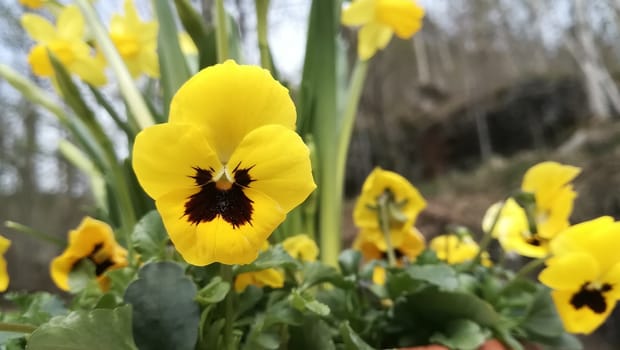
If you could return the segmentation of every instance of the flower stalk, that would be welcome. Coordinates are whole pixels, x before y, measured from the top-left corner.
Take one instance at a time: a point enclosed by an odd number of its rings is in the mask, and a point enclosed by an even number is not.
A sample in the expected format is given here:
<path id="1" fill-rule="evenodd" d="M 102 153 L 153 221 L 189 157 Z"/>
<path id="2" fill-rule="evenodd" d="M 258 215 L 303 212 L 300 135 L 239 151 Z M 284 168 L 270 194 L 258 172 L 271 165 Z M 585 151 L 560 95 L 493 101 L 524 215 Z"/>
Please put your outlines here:
<path id="1" fill-rule="evenodd" d="M 267 30 L 268 26 L 268 22 L 267 17 L 269 5 L 269 0 L 256 0 L 257 31 L 259 49 L 261 66 L 269 71 L 273 71 L 272 69 L 270 55 L 269 50 Z"/>
<path id="2" fill-rule="evenodd" d="M 0 331 L 7 332 L 23 333 L 28 334 L 33 332 L 38 328 L 33 326 L 24 324 L 9 323 L 5 322 L 0 322 Z"/>
<path id="3" fill-rule="evenodd" d="M 230 350 L 234 350 L 235 346 L 233 336 L 233 328 L 234 316 L 233 303 L 232 305 L 233 290 L 231 289 L 227 294 L 225 300 L 225 314 L 224 337 L 224 344 L 225 349 Z M 230 286 L 234 285 L 232 267 L 231 265 L 221 264 L 220 269 L 220 273 L 223 281 L 228 282 Z"/>
<path id="4" fill-rule="evenodd" d="M 389 193 L 384 193 L 378 200 L 378 218 L 380 227 L 385 239 L 387 251 L 388 262 L 390 266 L 395 267 L 397 263 L 393 245 L 391 240 L 390 219 L 391 215 L 390 210 L 390 201 L 391 199 Z"/>
<path id="5" fill-rule="evenodd" d="M 215 0 L 216 14 L 216 34 L 217 52 L 218 62 L 222 63 L 229 58 L 228 36 L 227 29 L 226 13 L 223 0 Z"/>
<path id="6" fill-rule="evenodd" d="M 5 221 L 5 227 L 12 229 L 21 233 L 26 234 L 39 240 L 45 241 L 51 243 L 60 247 L 64 247 L 67 243 L 63 240 L 48 234 L 44 233 L 22 224 L 12 221 Z"/>

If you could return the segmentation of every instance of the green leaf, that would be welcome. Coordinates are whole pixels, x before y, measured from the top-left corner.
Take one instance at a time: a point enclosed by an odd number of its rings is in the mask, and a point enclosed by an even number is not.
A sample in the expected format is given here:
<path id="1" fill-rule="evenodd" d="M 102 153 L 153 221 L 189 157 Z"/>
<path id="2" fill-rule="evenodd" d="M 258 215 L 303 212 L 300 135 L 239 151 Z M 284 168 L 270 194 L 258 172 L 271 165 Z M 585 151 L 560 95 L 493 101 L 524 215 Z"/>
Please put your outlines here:
<path id="1" fill-rule="evenodd" d="M 361 252 L 351 249 L 347 249 L 342 251 L 338 258 L 338 263 L 343 275 L 357 275 L 358 273 L 361 261 Z"/>
<path id="2" fill-rule="evenodd" d="M 182 84 L 190 78 L 190 72 L 180 47 L 178 39 L 177 28 L 170 2 L 166 0 L 153 0 L 159 25 L 158 47 L 157 48 L 160 66 L 161 78 L 160 80 L 163 88 L 163 99 L 162 104 L 165 108 L 164 115 L 168 115 L 168 110 L 170 102 L 173 96 Z"/>
<path id="3" fill-rule="evenodd" d="M 29 338 L 27 346 L 29 350 L 81 350 L 85 349 L 94 350 L 138 350 L 132 337 L 131 326 L 131 306 L 125 306 L 114 309 L 97 309 L 89 311 L 75 311 L 66 316 L 57 316 L 33 332 Z"/>
<path id="4" fill-rule="evenodd" d="M 489 331 L 481 328 L 477 323 L 464 319 L 449 321 L 444 331 L 433 334 L 430 339 L 430 342 L 435 343 L 439 343 L 444 345 L 451 349 L 458 350 L 474 350 L 479 348 L 490 335 Z"/>
<path id="5" fill-rule="evenodd" d="M 152 210 L 141 218 L 136 225 L 131 236 L 135 250 L 140 254 L 142 260 L 146 262 L 157 260 L 163 260 L 166 255 L 166 249 L 168 242 L 168 236 L 160 216 L 156 210 Z"/>
<path id="6" fill-rule="evenodd" d="M 345 345 L 344 350 L 373 350 L 373 348 L 369 345 L 352 329 L 347 320 L 340 325 L 340 333 L 344 341 Z"/>
<path id="7" fill-rule="evenodd" d="M 178 14 L 182 24 L 185 29 L 194 42 L 199 52 L 199 68 L 204 68 L 213 65 L 217 63 L 217 57 L 215 31 L 213 27 L 207 25 L 202 17 L 191 4 L 188 0 L 175 0 L 175 3 Z"/>
<path id="8" fill-rule="evenodd" d="M 441 325 L 451 320 L 458 319 L 468 319 L 484 327 L 492 327 L 499 322 L 499 316 L 490 304 L 472 294 L 454 291 L 441 291 L 434 288 L 426 288 L 418 292 L 410 294 L 396 303 L 394 307 L 395 318 L 398 320 L 407 320 L 408 318 L 415 317 L 427 322 L 432 322 Z"/>
<path id="9" fill-rule="evenodd" d="M 85 289 L 96 280 L 95 265 L 91 260 L 83 259 L 74 266 L 69 274 L 68 282 L 71 293 L 77 293 Z"/>
<path id="10" fill-rule="evenodd" d="M 307 318 L 302 326 L 298 327 L 290 327 L 289 329 L 290 337 L 287 349 L 304 350 L 335 350 L 336 348 L 331 335 L 331 331 L 329 327 L 325 322 L 318 318 Z"/>
<path id="11" fill-rule="evenodd" d="M 205 305 L 210 304 L 214 304 L 224 300 L 230 289 L 230 283 L 223 281 L 221 277 L 216 276 L 203 288 L 198 292 L 196 299 L 200 304 Z"/>
<path id="12" fill-rule="evenodd" d="M 448 291 L 456 289 L 458 286 L 458 280 L 455 271 L 450 266 L 443 264 L 437 265 L 412 265 L 406 268 L 405 270 L 412 278 L 424 281 L 437 286 L 440 290 L 444 290 Z"/>
<path id="13" fill-rule="evenodd" d="M 142 349 L 174 349 L 181 350 L 194 348 L 198 335 L 200 312 L 199 306 L 194 300 L 197 291 L 194 283 L 184 275 L 183 269 L 180 265 L 170 262 L 157 262 L 144 265 L 138 272 L 138 279 L 129 285 L 125 294 L 125 301 L 133 306 L 134 315 L 133 330 L 137 345 Z"/>
<path id="14" fill-rule="evenodd" d="M 560 336 L 564 333 L 564 328 L 547 289 L 540 288 L 539 292 L 536 295 L 525 320 L 521 325 L 522 328 L 531 335 L 533 334 L 545 338 L 554 338 Z"/>
<path id="15" fill-rule="evenodd" d="M 270 268 L 282 268 L 297 269 L 300 265 L 298 261 L 293 258 L 279 245 L 271 247 L 268 250 L 261 252 L 257 259 L 253 263 L 245 265 L 239 266 L 235 269 L 235 274 L 264 270 Z"/>
<path id="16" fill-rule="evenodd" d="M 320 316 L 325 316 L 329 315 L 330 311 L 328 306 L 320 302 L 315 299 L 310 295 L 306 293 L 300 294 L 297 290 L 293 290 L 290 295 L 291 304 L 300 311 L 306 310 L 316 314 Z"/>
<path id="17" fill-rule="evenodd" d="M 262 298 L 264 294 L 263 289 L 252 285 L 250 285 L 241 293 L 239 297 L 239 301 L 236 309 L 237 315 L 242 315 L 246 312 L 252 309 L 259 303 Z"/>
<path id="18" fill-rule="evenodd" d="M 5 299 L 10 301 L 17 306 L 17 313 L 5 314 L 2 320 L 6 321 L 24 323 L 35 325 L 43 324 L 53 317 L 63 315 L 67 313 L 64 303 L 58 296 L 44 292 L 27 293 L 23 292 L 12 292 L 4 295 Z"/>
<path id="19" fill-rule="evenodd" d="M 280 340 L 278 335 L 273 333 L 261 333 L 256 337 L 255 341 L 258 345 L 264 349 L 267 349 L 274 350 L 278 349 L 280 344 Z"/>
<path id="20" fill-rule="evenodd" d="M 304 290 L 317 284 L 327 282 L 343 288 L 352 288 L 354 285 L 352 281 L 346 280 L 343 277 L 334 267 L 326 265 L 318 261 L 310 263 L 304 265 L 303 274 L 304 279 L 300 287 L 300 290 Z"/>

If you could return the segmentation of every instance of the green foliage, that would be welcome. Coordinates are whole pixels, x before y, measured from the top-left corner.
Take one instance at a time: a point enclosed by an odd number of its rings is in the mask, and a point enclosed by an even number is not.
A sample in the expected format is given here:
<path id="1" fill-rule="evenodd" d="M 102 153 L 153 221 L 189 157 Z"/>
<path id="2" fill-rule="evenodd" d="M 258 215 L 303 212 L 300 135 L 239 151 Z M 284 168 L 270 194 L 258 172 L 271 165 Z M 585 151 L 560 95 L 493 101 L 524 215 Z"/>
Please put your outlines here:
<path id="1" fill-rule="evenodd" d="M 85 349 L 96 350 L 138 350 L 133 340 L 131 329 L 131 307 L 125 306 L 114 309 L 97 309 L 89 311 L 74 311 L 65 316 L 57 316 L 34 331 L 28 339 L 28 349 L 35 350 L 56 350 L 60 349 L 73 350 L 81 350 Z"/>
<path id="2" fill-rule="evenodd" d="M 137 253 L 139 253 L 142 261 L 147 262 L 161 260 L 165 260 L 167 256 L 166 250 L 169 239 L 158 211 L 152 210 L 140 219 L 134 228 L 131 236 L 132 238 L 132 243 Z"/>
<path id="3" fill-rule="evenodd" d="M 236 274 L 263 270 L 270 268 L 281 268 L 296 269 L 300 263 L 285 252 L 281 246 L 275 246 L 268 250 L 261 252 L 256 260 L 250 264 L 238 266 L 235 271 Z"/>
<path id="4" fill-rule="evenodd" d="M 442 344 L 451 349 L 458 350 L 474 350 L 479 348 L 489 336 L 490 332 L 487 330 L 483 329 L 476 323 L 466 319 L 456 319 L 448 322 L 445 327 L 444 331 L 433 334 L 429 340 L 433 343 L 437 343 Z"/>
<path id="5" fill-rule="evenodd" d="M 180 265 L 169 262 L 155 262 L 144 265 L 138 272 L 138 279 L 130 284 L 125 293 L 125 301 L 133 306 L 133 332 L 137 345 L 142 349 L 194 349 L 198 336 L 198 328 L 200 315 L 199 306 L 194 300 L 197 291 L 195 285 L 185 275 Z"/>

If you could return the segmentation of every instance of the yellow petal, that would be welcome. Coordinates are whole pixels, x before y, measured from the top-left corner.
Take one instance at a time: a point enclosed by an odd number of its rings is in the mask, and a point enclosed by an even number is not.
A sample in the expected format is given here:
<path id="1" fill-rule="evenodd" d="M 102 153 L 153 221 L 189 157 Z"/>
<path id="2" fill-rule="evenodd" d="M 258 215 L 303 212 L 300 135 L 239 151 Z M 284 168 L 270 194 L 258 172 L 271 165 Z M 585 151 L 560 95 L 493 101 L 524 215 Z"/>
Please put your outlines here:
<path id="1" fill-rule="evenodd" d="M 450 264 L 456 264 L 471 260 L 478 254 L 479 248 L 476 242 L 470 239 L 462 238 L 462 239 L 455 235 L 452 234 L 448 235 L 443 235 L 433 238 L 430 243 L 430 248 L 436 253 L 438 258 L 445 261 Z"/>
<path id="2" fill-rule="evenodd" d="M 551 259 L 547 262 L 548 266 L 540 273 L 539 280 L 546 285 L 555 290 L 579 290 L 584 283 L 595 281 L 598 277 L 600 271 L 597 262 L 591 255 L 583 253 L 575 253 Z"/>
<path id="3" fill-rule="evenodd" d="M 384 285 L 386 281 L 386 270 L 383 266 L 378 265 L 373 268 L 372 276 L 372 280 L 374 284 L 379 285 Z"/>
<path id="4" fill-rule="evenodd" d="M 4 257 L 0 256 L 0 292 L 4 292 L 8 289 L 9 281 L 10 281 L 9 276 L 7 269 L 7 265 L 6 261 Z"/>
<path id="5" fill-rule="evenodd" d="M 363 25 L 370 22 L 374 20 L 375 16 L 375 6 L 376 0 L 358 0 L 351 2 L 349 6 L 342 11 L 341 21 L 344 25 L 351 26 L 356 26 Z"/>
<path id="6" fill-rule="evenodd" d="M 33 39 L 39 43 L 46 43 L 56 38 L 57 36 L 56 30 L 52 24 L 48 21 L 42 17 L 38 15 L 28 13 L 22 16 L 21 21 L 22 26 L 26 31 Z"/>
<path id="7" fill-rule="evenodd" d="M 268 286 L 274 288 L 279 288 L 283 287 L 284 283 L 284 274 L 280 271 L 273 268 L 259 271 L 243 273 L 240 274 L 235 277 L 234 288 L 238 293 L 242 292 L 250 285 L 254 285 L 258 287 Z"/>
<path id="8" fill-rule="evenodd" d="M 393 33 L 389 26 L 373 22 L 362 27 L 358 33 L 358 55 L 361 60 L 369 60 L 377 51 L 385 48 L 391 39 Z"/>
<path id="9" fill-rule="evenodd" d="M 364 261 L 368 261 L 382 259 L 383 253 L 376 245 L 373 240 L 368 240 L 366 235 L 359 234 L 355 239 L 352 245 L 352 248 L 361 252 L 364 259 Z"/>
<path id="10" fill-rule="evenodd" d="M 133 168 L 140 184 L 149 196 L 156 199 L 167 193 L 179 189 L 187 189 L 194 190 L 197 186 L 192 176 L 196 175 L 196 170 L 192 167 L 197 167 L 205 170 L 212 169 L 215 174 L 221 172 L 222 167 L 212 149 L 204 138 L 202 133 L 193 126 L 188 125 L 164 123 L 150 127 L 140 132 L 136 137 L 133 149 Z M 181 218 L 182 212 L 176 217 Z"/>
<path id="11" fill-rule="evenodd" d="M 58 32 L 59 37 L 69 40 L 82 40 L 84 35 L 84 19 L 81 12 L 77 6 L 73 5 L 69 5 L 64 8 L 60 14 L 57 20 L 57 24 Z"/>
<path id="12" fill-rule="evenodd" d="M 155 51 L 150 52 L 146 52 L 141 55 L 139 65 L 144 73 L 148 76 L 154 78 L 158 78 L 160 75 L 159 64 L 158 57 Z"/>
<path id="13" fill-rule="evenodd" d="M 537 200 L 537 227 L 539 236 L 549 239 L 555 237 L 559 232 L 565 230 L 570 225 L 569 218 L 572 212 L 574 200 L 577 194 L 573 191 L 572 186 L 568 185 L 556 190 L 554 197 L 546 202 L 542 202 L 539 206 Z"/>
<path id="14" fill-rule="evenodd" d="M 283 247 L 286 252 L 293 257 L 302 261 L 307 261 L 309 262 L 316 261 L 319 251 L 318 247 L 313 239 L 304 234 L 300 234 L 288 238 L 283 241 L 282 244 Z"/>
<path id="15" fill-rule="evenodd" d="M 87 56 L 86 57 L 82 57 L 75 61 L 68 67 L 70 71 L 78 75 L 81 79 L 90 84 L 97 87 L 102 86 L 106 84 L 107 80 L 103 67 L 100 61 L 93 57 Z"/>
<path id="16" fill-rule="evenodd" d="M 253 180 L 248 187 L 258 190 L 271 198 L 281 205 L 286 213 L 304 201 L 307 197 L 316 187 L 312 177 L 312 172 L 308 148 L 295 132 L 280 125 L 266 125 L 249 132 L 243 139 L 232 155 L 226 167 L 228 174 L 233 174 L 235 168 L 244 169 L 250 169 L 249 174 Z"/>
<path id="17" fill-rule="evenodd" d="M 422 19 L 424 15 L 424 9 L 415 2 L 410 0 L 377 0 L 376 15 L 378 21 L 385 25 L 389 26 L 400 38 L 405 39 L 409 38 L 422 27 Z"/>
<path id="18" fill-rule="evenodd" d="M 221 162 L 227 163 L 234 150 L 247 133 L 261 126 L 269 124 L 280 124 L 294 131 L 296 116 L 295 107 L 286 88 L 274 79 L 268 71 L 259 67 L 238 65 L 231 59 L 224 63 L 206 68 L 195 75 L 178 90 L 171 103 L 169 122 L 174 123 L 188 123 L 201 126 L 207 140 L 218 154 Z"/>
<path id="19" fill-rule="evenodd" d="M 4 255 L 10 246 L 11 245 L 11 241 L 8 239 L 0 235 L 0 255 Z"/>
<path id="20" fill-rule="evenodd" d="M 411 229 L 405 232 L 403 236 L 403 239 L 400 245 L 394 245 L 394 248 L 405 256 L 409 261 L 413 260 L 420 254 L 421 254 L 425 247 L 425 240 L 423 235 L 415 228 L 411 227 Z"/>
<path id="21" fill-rule="evenodd" d="M 184 215 L 186 202 L 191 195 L 195 194 L 196 190 L 176 190 L 160 197 L 156 201 L 156 206 L 162 217 L 164 224 L 175 247 L 188 263 L 199 266 L 203 266 L 215 262 L 227 264 L 246 264 L 252 262 L 257 256 L 262 245 L 277 226 L 284 220 L 285 214 L 280 206 L 274 201 L 260 192 L 247 188 L 243 191 L 252 202 L 253 210 L 251 224 L 244 224 L 235 228 L 219 215 L 211 221 L 197 224 L 190 223 Z"/>
<path id="22" fill-rule="evenodd" d="M 550 207 L 550 202 L 557 196 L 557 192 L 571 181 L 580 173 L 581 169 L 573 166 L 564 165 L 556 162 L 547 161 L 535 165 L 528 170 L 525 175 L 521 186 L 523 191 L 535 194 L 537 205 L 544 208 Z"/>
<path id="23" fill-rule="evenodd" d="M 394 172 L 384 170 L 380 168 L 375 168 L 365 181 L 362 188 L 362 192 L 356 203 L 353 214 L 355 225 L 359 227 L 379 227 L 377 215 L 377 211 L 368 207 L 376 207 L 377 198 L 387 190 L 391 191 L 394 196 L 397 203 L 405 202 L 405 206 L 401 209 L 407 220 L 406 226 L 412 226 L 418 215 L 426 206 L 426 202 L 417 189 L 406 179 L 400 175 Z"/>
<path id="24" fill-rule="evenodd" d="M 590 334 L 605 321 L 615 306 L 615 301 L 605 298 L 606 306 L 607 306 L 604 312 L 600 313 L 596 313 L 587 307 L 576 308 L 570 303 L 575 293 L 570 291 L 552 291 L 552 296 L 560 317 L 567 332 L 572 333 Z"/>

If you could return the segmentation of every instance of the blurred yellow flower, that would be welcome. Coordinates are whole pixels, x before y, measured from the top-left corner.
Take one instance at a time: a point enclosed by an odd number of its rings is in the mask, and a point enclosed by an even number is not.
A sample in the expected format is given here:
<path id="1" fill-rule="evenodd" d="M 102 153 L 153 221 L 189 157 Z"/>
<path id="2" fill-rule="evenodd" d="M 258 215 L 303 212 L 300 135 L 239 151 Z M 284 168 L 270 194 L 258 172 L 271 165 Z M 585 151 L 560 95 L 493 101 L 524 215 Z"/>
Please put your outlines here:
<path id="1" fill-rule="evenodd" d="M 408 39 L 421 28 L 424 15 L 424 9 L 413 0 L 354 0 L 348 7 L 343 10 L 341 20 L 344 25 L 353 26 L 361 26 L 358 35 L 358 54 L 361 60 L 366 60 L 370 58 L 375 54 L 377 50 L 384 49 L 388 44 L 394 33 L 402 39 Z"/>
<path id="2" fill-rule="evenodd" d="M 550 245 L 553 257 L 546 261 L 546 267 L 539 276 L 540 281 L 552 289 L 552 297 L 567 332 L 589 334 L 601 325 L 611 313 L 620 297 L 620 256 L 617 251 L 620 246 L 620 222 L 616 222 L 609 216 L 596 219 L 572 226 L 552 241 Z"/>
<path id="3" fill-rule="evenodd" d="M 92 56 L 90 47 L 83 41 L 84 31 L 84 18 L 76 6 L 72 5 L 64 8 L 58 16 L 56 28 L 43 17 L 33 14 L 24 14 L 21 19 L 21 24 L 28 33 L 37 43 L 31 50 L 28 57 L 28 61 L 36 75 L 44 77 L 54 77 L 54 70 L 48 55 L 48 51 L 54 54 L 69 72 L 76 74 L 82 79 L 92 85 L 99 86 L 106 84 L 106 78 L 104 72 L 104 63 Z"/>
<path id="4" fill-rule="evenodd" d="M 429 244 L 429 248 L 434 251 L 439 259 L 451 264 L 457 264 L 474 259 L 480 249 L 477 243 L 469 235 L 461 236 L 454 234 L 447 234 L 438 236 L 432 239 Z M 482 264 L 489 267 L 491 264 L 488 254 L 489 253 L 483 252 L 482 256 Z"/>
<path id="5" fill-rule="evenodd" d="M 523 192 L 533 194 L 535 201 L 530 220 L 525 209 L 512 198 L 506 201 L 492 234 L 497 238 L 506 251 L 513 251 L 524 256 L 539 258 L 546 256 L 549 250 L 549 242 L 559 233 L 569 226 L 569 220 L 576 194 L 570 182 L 581 172 L 579 168 L 554 162 L 542 162 L 532 167 L 526 173 L 521 188 Z M 502 204 L 496 203 L 486 212 L 482 226 L 485 231 L 489 231 Z"/>
<path id="6" fill-rule="evenodd" d="M 33 9 L 37 9 L 42 7 L 45 2 L 47 2 L 47 0 L 19 0 L 19 3 L 29 8 Z"/>
<path id="7" fill-rule="evenodd" d="M 374 284 L 379 285 L 385 285 L 386 279 L 386 271 L 385 267 L 378 265 L 373 268 L 372 275 L 372 280 Z"/>
<path id="8" fill-rule="evenodd" d="M 179 42 L 181 50 L 185 55 L 196 55 L 198 54 L 198 50 L 194 42 L 187 32 L 179 32 L 178 37 Z"/>
<path id="9" fill-rule="evenodd" d="M 418 230 L 413 227 L 409 227 L 408 229 L 392 235 L 392 242 L 396 258 L 400 264 L 404 261 L 412 261 L 425 249 L 425 240 Z M 364 261 L 387 259 L 387 246 L 382 232 L 377 229 L 363 229 L 357 236 L 352 245 L 353 249 L 361 251 Z"/>
<path id="10" fill-rule="evenodd" d="M 109 282 L 104 273 L 109 270 L 121 268 L 127 266 L 127 251 L 115 241 L 114 235 L 110 226 L 104 222 L 89 217 L 85 217 L 80 224 L 78 228 L 69 232 L 69 245 L 61 255 L 53 259 L 50 266 L 50 271 L 52 279 L 59 288 L 66 291 L 70 291 L 69 280 L 69 275 L 74 268 L 83 260 L 90 260 L 95 266 L 95 274 L 102 289 L 106 290 Z"/>
<path id="11" fill-rule="evenodd" d="M 261 288 L 267 286 L 273 288 L 282 288 L 284 284 L 284 274 L 282 271 L 272 268 L 264 270 L 242 273 L 236 276 L 234 284 L 235 291 L 239 292 L 243 292 L 250 284 Z"/>
<path id="12" fill-rule="evenodd" d="M 159 65 L 156 51 L 157 45 L 158 24 L 155 20 L 145 22 L 141 21 L 134 5 L 133 0 L 125 0 L 124 6 L 125 16 L 116 14 L 112 17 L 110 25 L 110 36 L 120 55 L 124 61 L 130 73 L 134 78 L 138 76 L 142 73 L 154 78 L 159 77 Z"/>
<path id="13" fill-rule="evenodd" d="M 206 68 L 193 77 L 178 90 L 171 103 L 169 122 L 153 126 L 140 132 L 136 138 L 133 153 L 133 168 L 142 187 L 154 199 L 172 241 L 183 258 L 191 264 L 201 266 L 216 262 L 227 264 L 248 264 L 256 258 L 260 248 L 274 230 L 285 218 L 287 213 L 306 199 L 316 186 L 313 181 L 308 148 L 295 132 L 296 111 L 287 89 L 275 80 L 268 71 L 259 67 L 239 65 L 231 60 Z"/>
<path id="14" fill-rule="evenodd" d="M 297 259 L 303 261 L 311 262 L 316 260 L 319 253 L 318 247 L 315 241 L 306 235 L 304 234 L 300 234 L 285 239 L 282 243 L 283 248 L 288 254 Z"/>
<path id="15" fill-rule="evenodd" d="M 9 277 L 7 269 L 7 263 L 4 255 L 10 246 L 11 241 L 4 237 L 0 235 L 0 292 L 6 291 L 8 287 L 9 283 Z"/>

